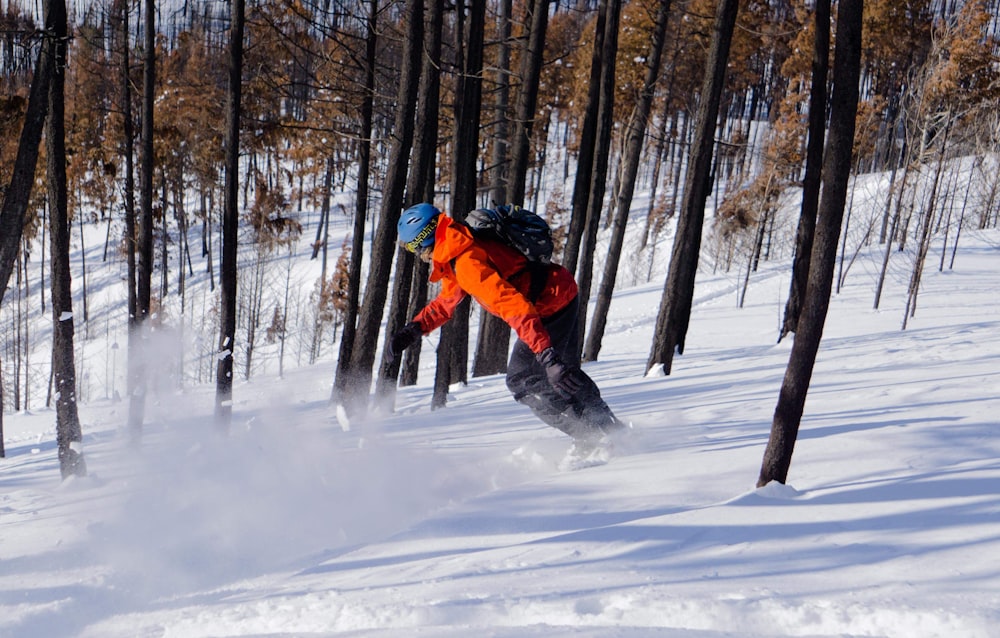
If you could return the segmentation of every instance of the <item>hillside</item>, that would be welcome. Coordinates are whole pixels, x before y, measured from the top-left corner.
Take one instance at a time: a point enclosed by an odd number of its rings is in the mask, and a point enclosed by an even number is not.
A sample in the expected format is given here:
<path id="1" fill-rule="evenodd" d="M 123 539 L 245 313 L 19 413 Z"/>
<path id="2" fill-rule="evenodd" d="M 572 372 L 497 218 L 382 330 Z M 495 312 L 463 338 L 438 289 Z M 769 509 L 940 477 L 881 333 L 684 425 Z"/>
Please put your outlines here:
<path id="1" fill-rule="evenodd" d="M 866 636 L 978 638 L 996 635 L 1000 604 L 1000 449 L 994 432 L 1000 408 L 1000 234 L 965 230 L 952 268 L 938 271 L 940 241 L 929 256 L 916 314 L 901 331 L 909 269 L 906 255 L 894 256 L 879 311 L 873 310 L 873 283 L 883 254 L 878 246 L 862 248 L 831 308 L 788 485 L 754 488 L 790 344 L 775 342 L 788 282 L 788 259 L 773 259 L 752 274 L 743 309 L 736 306 L 743 275 L 706 268 L 699 276 L 687 348 L 668 377 L 643 375 L 663 277 L 628 284 L 614 297 L 602 359 L 586 366 L 616 410 L 636 425 L 636 438 L 609 465 L 564 473 L 555 468 L 568 443 L 510 399 L 499 376 L 453 388 L 448 409 L 430 412 L 430 366 L 437 335 L 424 339 L 425 373 L 418 387 L 401 389 L 395 412 L 342 431 L 327 400 L 334 369 L 329 351 L 310 367 L 290 348 L 279 379 L 273 346 L 259 372 L 236 385 L 233 434 L 219 440 L 211 424 L 214 386 L 188 363 L 182 384 L 168 374 L 149 397 L 147 433 L 141 449 L 131 449 L 123 433 L 126 405 L 112 400 L 125 359 L 111 359 L 119 307 L 99 299 L 122 298 L 113 275 L 94 276 L 89 339 L 80 346 L 91 383 L 80 404 L 90 476 L 59 483 L 53 416 L 36 397 L 29 412 L 5 415 L 8 457 L 0 463 L 0 636 L 471 636 Z M 202 275 L 196 275 L 187 301 L 192 307 L 212 304 Z M 294 272 L 300 296 L 306 295 L 315 273 Z M 97 245 L 88 248 L 88 263 L 100 263 Z M 183 339 L 198 339 L 189 325 Z"/>

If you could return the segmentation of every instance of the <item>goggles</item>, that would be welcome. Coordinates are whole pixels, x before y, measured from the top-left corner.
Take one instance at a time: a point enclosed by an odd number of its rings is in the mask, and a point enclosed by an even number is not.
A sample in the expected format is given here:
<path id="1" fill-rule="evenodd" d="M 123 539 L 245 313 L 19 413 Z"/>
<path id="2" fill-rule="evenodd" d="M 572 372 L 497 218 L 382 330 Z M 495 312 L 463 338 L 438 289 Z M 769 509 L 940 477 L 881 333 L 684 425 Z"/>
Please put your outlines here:
<path id="1" fill-rule="evenodd" d="M 436 229 L 437 224 L 437 220 L 435 219 L 429 222 L 411 241 L 405 243 L 401 242 L 404 248 L 409 252 L 415 254 L 421 250 L 421 246 L 428 237 L 432 236 Z"/>

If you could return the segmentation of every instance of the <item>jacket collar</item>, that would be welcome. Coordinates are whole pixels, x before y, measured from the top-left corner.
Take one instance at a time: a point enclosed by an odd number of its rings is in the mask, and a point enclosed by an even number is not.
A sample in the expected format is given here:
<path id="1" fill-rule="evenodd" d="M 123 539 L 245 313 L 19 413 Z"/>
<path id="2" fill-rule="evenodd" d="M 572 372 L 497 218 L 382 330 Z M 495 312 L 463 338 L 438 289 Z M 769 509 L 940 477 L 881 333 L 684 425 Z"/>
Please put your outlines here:
<path id="1" fill-rule="evenodd" d="M 442 213 L 435 234 L 435 244 L 432 259 L 432 269 L 430 281 L 435 282 L 439 280 L 448 272 L 452 271 L 452 262 L 473 244 L 474 240 L 469 229 L 448 216 Z"/>

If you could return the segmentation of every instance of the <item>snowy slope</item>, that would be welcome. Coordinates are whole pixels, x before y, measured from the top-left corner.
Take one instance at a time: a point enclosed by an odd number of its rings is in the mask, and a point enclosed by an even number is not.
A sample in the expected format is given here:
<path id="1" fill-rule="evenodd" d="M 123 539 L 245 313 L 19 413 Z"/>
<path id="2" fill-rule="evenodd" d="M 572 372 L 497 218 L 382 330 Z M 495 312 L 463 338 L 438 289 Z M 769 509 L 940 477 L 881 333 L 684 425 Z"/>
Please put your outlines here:
<path id="1" fill-rule="evenodd" d="M 1000 233 L 965 231 L 953 270 L 938 272 L 931 254 L 916 315 L 902 332 L 907 267 L 896 267 L 877 312 L 870 274 L 882 259 L 878 248 L 864 254 L 831 307 L 788 484 L 754 488 L 791 342 L 774 343 L 788 285 L 788 262 L 768 262 L 752 278 L 744 309 L 737 308 L 737 274 L 700 274 L 686 352 L 668 377 L 643 376 L 663 279 L 616 295 L 601 360 L 587 365 L 612 406 L 639 430 L 628 452 L 604 466 L 565 473 L 555 468 L 568 443 L 509 399 L 500 376 L 454 388 L 447 410 L 429 411 L 430 374 L 416 388 L 400 389 L 396 412 L 342 431 L 327 400 L 333 369 L 329 360 L 236 385 L 233 435 L 223 440 L 213 432 L 210 384 L 151 396 L 145 445 L 135 451 L 121 433 L 127 407 L 98 397 L 81 406 L 90 476 L 59 484 L 52 413 L 44 410 L 5 416 L 8 458 L 0 461 L 0 637 L 231 636 L 684 636 L 864 636 L 980 638 L 1000 636 L 1000 374 Z M 436 337 L 424 343 L 428 371 Z"/>

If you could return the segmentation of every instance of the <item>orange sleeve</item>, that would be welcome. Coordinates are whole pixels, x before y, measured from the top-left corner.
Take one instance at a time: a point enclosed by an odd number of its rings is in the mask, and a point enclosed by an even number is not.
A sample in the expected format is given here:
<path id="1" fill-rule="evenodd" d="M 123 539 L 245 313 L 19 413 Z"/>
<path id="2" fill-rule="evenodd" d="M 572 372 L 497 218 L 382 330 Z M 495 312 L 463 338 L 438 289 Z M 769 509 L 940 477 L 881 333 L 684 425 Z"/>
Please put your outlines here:
<path id="1" fill-rule="evenodd" d="M 451 277 L 443 277 L 441 290 L 437 297 L 425 306 L 412 320 L 420 324 L 423 334 L 427 334 L 438 328 L 451 319 L 458 304 L 465 298 L 466 294 Z"/>
<path id="2" fill-rule="evenodd" d="M 510 283 L 490 264 L 486 251 L 479 245 L 473 245 L 462 253 L 455 259 L 454 268 L 458 286 L 470 294 L 489 312 L 501 318 L 513 328 L 520 339 L 526 343 L 533 352 L 538 353 L 551 346 L 551 340 L 534 305 Z"/>

